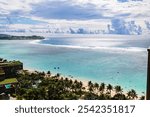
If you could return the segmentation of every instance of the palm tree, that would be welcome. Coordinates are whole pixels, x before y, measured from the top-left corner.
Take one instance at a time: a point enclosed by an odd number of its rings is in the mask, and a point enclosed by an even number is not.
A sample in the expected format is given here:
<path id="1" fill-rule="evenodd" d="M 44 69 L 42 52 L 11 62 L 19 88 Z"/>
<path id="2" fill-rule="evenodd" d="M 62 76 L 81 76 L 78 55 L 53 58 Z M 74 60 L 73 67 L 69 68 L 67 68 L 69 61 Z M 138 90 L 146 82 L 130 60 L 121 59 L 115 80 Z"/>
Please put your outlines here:
<path id="1" fill-rule="evenodd" d="M 89 87 L 93 84 L 92 81 L 88 81 L 88 87 Z"/>
<path id="2" fill-rule="evenodd" d="M 53 77 L 56 78 L 60 78 L 60 73 L 58 73 Z"/>
<path id="3" fill-rule="evenodd" d="M 111 94 L 112 89 L 113 91 L 113 86 L 110 84 L 108 84 L 107 89 L 107 91 L 110 91 L 107 93 Z"/>
<path id="4" fill-rule="evenodd" d="M 65 85 L 67 92 L 70 87 L 70 83 L 68 78 L 66 78 L 65 77 L 64 84 Z"/>
<path id="5" fill-rule="evenodd" d="M 79 81 L 77 86 L 78 88 L 78 92 L 81 97 L 82 93 L 82 90 L 83 84 L 80 80 L 80 83 Z"/>
<path id="6" fill-rule="evenodd" d="M 100 87 L 99 88 L 100 93 L 103 94 L 105 89 L 105 83 L 101 83 Z"/>
<path id="7" fill-rule="evenodd" d="M 63 81 L 65 79 L 62 77 L 61 76 L 60 81 Z"/>
<path id="8" fill-rule="evenodd" d="M 121 87 L 122 86 L 118 86 L 118 85 L 114 87 L 117 94 L 122 94 L 123 90 Z"/>
<path id="9" fill-rule="evenodd" d="M 80 90 L 81 92 L 83 84 L 80 80 L 80 82 L 76 82 L 75 85 L 78 91 Z"/>
<path id="10" fill-rule="evenodd" d="M 49 70 L 47 73 L 48 77 L 52 76 L 51 75 L 51 72 Z"/>
<path id="11" fill-rule="evenodd" d="M 83 84 L 80 80 L 79 84 L 81 89 L 82 89 L 83 85 Z"/>
<path id="12" fill-rule="evenodd" d="M 98 89 L 99 88 L 99 84 L 98 83 L 94 83 L 94 88 Z"/>
<path id="13" fill-rule="evenodd" d="M 75 92 L 77 92 L 78 88 L 79 88 L 79 84 L 77 80 L 75 80 L 74 83 L 73 82 Z"/>
<path id="14" fill-rule="evenodd" d="M 132 91 L 128 91 L 127 96 L 129 99 L 136 99 L 137 98 L 137 94 L 135 90 L 133 89 L 130 90 Z"/>
<path id="15" fill-rule="evenodd" d="M 67 78 L 65 78 L 65 82 L 69 82 L 69 79 Z"/>
<path id="16" fill-rule="evenodd" d="M 69 87 L 71 91 L 72 89 L 73 82 L 71 78 L 69 81 Z"/>
<path id="17" fill-rule="evenodd" d="M 94 87 L 97 93 L 98 87 L 99 89 L 99 84 L 98 83 L 94 83 Z"/>
<path id="18" fill-rule="evenodd" d="M 93 84 L 90 80 L 88 83 L 88 89 L 90 93 L 93 92 Z"/>

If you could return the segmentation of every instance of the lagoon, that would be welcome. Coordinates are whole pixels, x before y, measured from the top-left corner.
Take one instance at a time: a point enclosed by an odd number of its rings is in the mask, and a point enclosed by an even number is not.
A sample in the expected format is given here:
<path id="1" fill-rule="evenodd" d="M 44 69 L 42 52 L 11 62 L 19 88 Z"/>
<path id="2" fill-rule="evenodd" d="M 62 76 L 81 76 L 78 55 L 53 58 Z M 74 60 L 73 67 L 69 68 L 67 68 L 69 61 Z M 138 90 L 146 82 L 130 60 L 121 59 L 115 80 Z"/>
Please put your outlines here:
<path id="1" fill-rule="evenodd" d="M 147 52 L 146 48 L 148 48 L 150 44 L 150 40 L 143 37 L 142 38 L 130 36 L 117 36 L 113 38 L 109 36 L 93 37 L 83 37 L 85 36 L 80 37 L 72 36 L 74 37 L 68 36 L 70 37 L 62 36 L 51 36 L 53 37 L 48 37 L 44 40 L 40 41 L 18 40 L 20 41 L 14 40 L 8 40 L 0 41 L 0 57 L 5 58 L 9 60 L 19 60 L 23 62 L 26 69 L 33 69 L 42 71 L 46 71 L 50 70 L 53 73 L 59 73 L 64 76 L 69 77 L 73 76 L 73 78 L 83 80 L 90 80 L 94 82 L 99 82 L 99 83 L 103 82 L 107 84 L 110 83 L 114 85 L 121 85 L 126 92 L 127 90 L 134 89 L 140 94 L 146 90 L 147 64 Z"/>

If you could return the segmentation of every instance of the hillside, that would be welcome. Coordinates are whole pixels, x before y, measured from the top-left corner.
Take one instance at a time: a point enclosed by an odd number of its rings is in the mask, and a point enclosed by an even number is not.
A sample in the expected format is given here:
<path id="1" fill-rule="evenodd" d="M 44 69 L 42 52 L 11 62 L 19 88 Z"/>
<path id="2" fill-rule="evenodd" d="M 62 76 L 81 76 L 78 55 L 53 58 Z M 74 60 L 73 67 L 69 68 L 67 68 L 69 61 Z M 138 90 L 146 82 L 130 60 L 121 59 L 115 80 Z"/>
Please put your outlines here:
<path id="1" fill-rule="evenodd" d="M 0 34 L 0 40 L 33 40 L 40 39 L 44 39 L 44 37 L 40 36 L 34 36 L 36 35 L 30 36 L 15 36 L 3 34 Z"/>

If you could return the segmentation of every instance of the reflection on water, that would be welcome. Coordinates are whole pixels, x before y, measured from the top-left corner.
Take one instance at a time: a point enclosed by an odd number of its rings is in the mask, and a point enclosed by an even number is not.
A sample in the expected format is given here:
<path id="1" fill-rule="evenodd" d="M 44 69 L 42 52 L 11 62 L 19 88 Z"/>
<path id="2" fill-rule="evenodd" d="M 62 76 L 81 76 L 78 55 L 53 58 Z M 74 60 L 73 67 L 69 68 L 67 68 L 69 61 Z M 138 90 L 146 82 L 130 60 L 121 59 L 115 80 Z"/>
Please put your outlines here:
<path id="1" fill-rule="evenodd" d="M 146 82 L 146 72 L 147 54 L 146 49 L 141 51 L 126 51 L 126 49 L 120 50 L 103 49 L 79 48 L 72 48 L 57 46 L 52 46 L 40 44 L 33 44 L 28 41 L 0 41 L 0 56 L 10 60 L 16 59 L 24 62 L 24 66 L 27 68 L 39 70 L 46 71 L 50 70 L 55 73 L 59 72 L 67 77 L 72 76 L 75 78 L 86 80 L 90 80 L 100 82 L 110 83 L 116 85 L 120 85 L 127 90 L 132 88 L 137 90 L 139 92 L 145 92 Z M 87 40 L 89 41 L 84 43 L 80 40 L 75 41 L 77 42 L 72 41 L 63 39 L 57 39 L 50 44 L 54 44 L 58 45 L 63 44 L 65 45 L 74 43 L 75 47 L 76 45 L 80 46 L 85 44 L 87 47 L 87 43 L 92 44 L 96 43 L 90 41 L 92 40 Z M 120 46 L 124 43 L 128 45 L 133 44 L 130 42 L 121 41 L 117 42 L 115 39 L 116 42 L 106 45 L 110 47 L 117 45 L 116 47 Z M 102 45 L 107 41 L 102 41 L 96 41 L 97 45 Z M 41 43 L 48 43 L 49 41 L 48 39 Z M 109 43 L 114 40 L 107 40 L 108 44 Z M 140 43 L 136 41 L 137 45 Z M 144 43 L 148 44 L 143 41 L 144 48 Z"/>
<path id="2" fill-rule="evenodd" d="M 130 39 L 124 38 L 126 39 L 122 38 L 116 39 L 100 38 L 69 38 L 55 37 L 51 37 L 41 41 L 40 43 L 44 44 L 59 45 L 73 46 L 88 47 L 118 47 L 127 48 L 131 47 L 134 48 L 132 47 L 139 48 L 148 48 L 150 45 L 150 39 L 132 39 L 128 38 Z"/>

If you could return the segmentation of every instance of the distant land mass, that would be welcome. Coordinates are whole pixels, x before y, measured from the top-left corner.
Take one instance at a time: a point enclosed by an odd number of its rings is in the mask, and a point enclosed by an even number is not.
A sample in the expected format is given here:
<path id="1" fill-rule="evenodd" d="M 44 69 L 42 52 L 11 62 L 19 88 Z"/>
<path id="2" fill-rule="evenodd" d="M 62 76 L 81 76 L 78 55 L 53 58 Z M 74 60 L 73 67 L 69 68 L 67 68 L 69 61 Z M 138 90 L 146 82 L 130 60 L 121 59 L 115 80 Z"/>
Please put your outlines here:
<path id="1" fill-rule="evenodd" d="M 16 36 L 4 34 L 0 34 L 0 40 L 33 40 L 40 39 L 44 39 L 44 37 L 42 36 L 38 36 L 34 35 L 30 36 Z"/>

